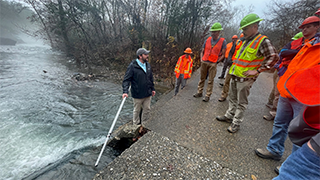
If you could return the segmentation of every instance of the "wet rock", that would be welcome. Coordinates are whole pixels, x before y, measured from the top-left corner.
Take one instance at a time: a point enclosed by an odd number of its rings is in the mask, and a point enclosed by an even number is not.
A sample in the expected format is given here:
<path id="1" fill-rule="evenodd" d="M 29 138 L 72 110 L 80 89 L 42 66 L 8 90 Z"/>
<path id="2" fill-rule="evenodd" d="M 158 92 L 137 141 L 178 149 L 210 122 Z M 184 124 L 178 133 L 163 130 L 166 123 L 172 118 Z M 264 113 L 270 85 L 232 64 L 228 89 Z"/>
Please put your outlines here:
<path id="1" fill-rule="evenodd" d="M 132 122 L 130 122 L 121 126 L 115 131 L 112 134 L 114 138 L 113 138 L 108 142 L 108 146 L 112 147 L 117 149 L 124 150 L 129 147 L 136 141 L 141 137 L 149 131 L 141 125 L 133 125 Z"/>

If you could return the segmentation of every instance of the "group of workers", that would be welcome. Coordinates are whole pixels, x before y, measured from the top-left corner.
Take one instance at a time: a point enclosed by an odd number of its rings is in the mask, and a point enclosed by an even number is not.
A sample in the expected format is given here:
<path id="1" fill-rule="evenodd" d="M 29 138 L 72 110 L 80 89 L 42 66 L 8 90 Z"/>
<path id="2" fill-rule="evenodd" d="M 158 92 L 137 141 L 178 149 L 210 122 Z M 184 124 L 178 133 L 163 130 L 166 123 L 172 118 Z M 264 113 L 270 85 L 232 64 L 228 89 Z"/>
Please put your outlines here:
<path id="1" fill-rule="evenodd" d="M 215 117 L 218 121 L 230 123 L 227 132 L 236 133 L 244 119 L 244 113 L 248 105 L 248 97 L 252 86 L 261 72 L 269 70 L 275 66 L 274 81 L 274 87 L 266 105 L 271 107 L 270 117 L 263 117 L 267 120 L 274 120 L 272 135 L 267 146 L 254 150 L 257 156 L 267 159 L 280 160 L 284 152 L 284 143 L 288 134 L 293 143 L 292 153 L 282 165 L 275 169 L 279 174 L 275 179 L 320 179 L 320 91 L 320 36 L 318 32 L 320 25 L 320 18 L 316 16 L 307 17 L 298 28 L 303 32 L 297 34 L 278 54 L 268 37 L 258 32 L 259 22 L 263 20 L 257 14 L 249 14 L 240 21 L 241 39 L 234 35 L 231 43 L 227 44 L 225 39 L 219 36 L 223 29 L 220 23 L 214 23 L 211 28 L 211 36 L 205 40 L 200 55 L 201 62 L 200 73 L 200 79 L 196 93 L 192 96 L 196 98 L 203 97 L 203 102 L 208 102 L 212 93 L 214 79 L 216 75 L 218 63 L 224 61 L 223 69 L 219 79 L 223 79 L 227 70 L 224 84 L 220 84 L 223 88 L 219 102 L 225 101 L 228 95 L 229 105 L 224 115 Z M 137 59 L 132 61 L 127 70 L 123 83 L 123 97 L 127 97 L 130 83 L 132 95 L 134 99 L 134 112 L 133 123 L 140 124 L 146 119 L 150 109 L 151 96 L 155 95 L 152 72 L 148 60 L 149 51 L 141 47 L 137 52 Z M 183 55 L 179 57 L 174 70 L 176 77 L 174 96 L 178 93 L 181 84 L 181 90 L 185 87 L 187 79 L 191 78 L 193 62 L 191 56 L 192 52 L 191 48 L 186 48 Z M 206 79 L 208 80 L 204 98 L 203 93 Z M 142 120 L 138 120 L 141 109 L 143 107 Z M 297 126 L 292 128 L 290 121 Z M 320 7 L 316 14 L 320 15 Z M 299 126 L 303 124 L 305 129 Z M 306 134 L 302 132 L 311 131 Z"/>

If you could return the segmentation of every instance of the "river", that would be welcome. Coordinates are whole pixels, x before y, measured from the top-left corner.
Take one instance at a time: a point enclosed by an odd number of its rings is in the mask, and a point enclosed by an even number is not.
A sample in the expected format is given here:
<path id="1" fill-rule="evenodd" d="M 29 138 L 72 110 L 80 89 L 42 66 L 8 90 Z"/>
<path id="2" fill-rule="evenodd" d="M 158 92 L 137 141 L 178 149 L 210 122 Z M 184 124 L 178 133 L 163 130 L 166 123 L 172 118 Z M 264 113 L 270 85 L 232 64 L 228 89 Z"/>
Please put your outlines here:
<path id="1" fill-rule="evenodd" d="M 115 158 L 120 152 L 109 147 L 105 151 L 97 169 L 94 165 L 107 134 L 121 102 L 122 89 L 121 84 L 103 81 L 77 81 L 71 78 L 74 74 L 79 72 L 72 60 L 60 53 L 52 51 L 49 46 L 38 44 L 18 44 L 14 46 L 0 46 L 0 148 L 0 179 L 8 180 L 31 179 L 92 179 L 95 174 Z M 128 98 L 125 103 L 117 122 L 115 129 L 132 118 L 132 98 Z"/>

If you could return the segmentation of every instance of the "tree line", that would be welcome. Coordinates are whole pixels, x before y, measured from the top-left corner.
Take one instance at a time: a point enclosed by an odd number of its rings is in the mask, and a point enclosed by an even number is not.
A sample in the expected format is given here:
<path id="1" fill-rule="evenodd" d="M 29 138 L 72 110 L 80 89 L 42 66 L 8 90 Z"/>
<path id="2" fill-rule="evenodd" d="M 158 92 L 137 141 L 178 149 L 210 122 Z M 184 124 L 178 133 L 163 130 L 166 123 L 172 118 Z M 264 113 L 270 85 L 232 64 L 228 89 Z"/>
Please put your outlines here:
<path id="1" fill-rule="evenodd" d="M 239 26 L 242 17 L 253 11 L 251 7 L 232 7 L 233 0 L 139 0 L 22 0 L 31 7 L 34 12 L 32 19 L 42 27 L 34 33 L 43 37 L 50 43 L 52 47 L 60 50 L 73 57 L 79 66 L 87 68 L 89 73 L 95 66 L 103 66 L 125 70 L 130 61 L 135 58 L 135 51 L 141 46 L 152 51 L 149 60 L 154 72 L 163 78 L 172 78 L 175 63 L 186 47 L 192 47 L 195 68 L 199 67 L 200 63 L 199 55 L 203 42 L 209 35 L 209 29 L 214 22 L 220 22 L 224 28 L 222 35 L 229 43 L 233 34 L 240 35 Z M 260 32 L 268 36 L 278 50 L 291 40 L 292 36 L 299 31 L 298 27 L 306 17 L 313 15 L 319 6 L 318 0 L 306 0 L 283 2 L 273 0 L 269 2 L 264 18 L 260 15 L 264 20 L 260 25 Z"/>

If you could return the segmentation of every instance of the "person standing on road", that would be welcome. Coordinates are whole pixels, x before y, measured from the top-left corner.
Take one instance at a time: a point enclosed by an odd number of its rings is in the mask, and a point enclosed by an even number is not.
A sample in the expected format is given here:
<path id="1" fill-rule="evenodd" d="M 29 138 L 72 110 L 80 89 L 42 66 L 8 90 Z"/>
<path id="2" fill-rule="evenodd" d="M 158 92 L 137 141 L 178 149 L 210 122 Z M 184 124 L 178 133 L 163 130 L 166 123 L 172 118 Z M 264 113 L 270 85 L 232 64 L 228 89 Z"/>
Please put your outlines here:
<path id="1" fill-rule="evenodd" d="M 144 48 L 139 48 L 136 53 L 137 59 L 133 60 L 129 65 L 125 74 L 124 79 L 122 84 L 123 90 L 123 94 L 121 98 L 128 97 L 129 88 L 131 84 L 131 92 L 133 99 L 134 106 L 133 115 L 133 125 L 142 125 L 149 117 L 151 102 L 151 96 L 154 96 L 156 93 L 154 86 L 154 82 L 152 70 L 150 65 L 148 62 L 148 57 L 150 52 Z M 139 117 L 141 109 L 143 110 L 141 118 Z"/>
<path id="2" fill-rule="evenodd" d="M 186 48 L 185 52 L 184 50 L 184 55 L 180 56 L 177 62 L 174 70 L 176 78 L 175 89 L 174 95 L 176 95 L 179 91 L 180 83 L 181 85 L 181 89 L 183 89 L 185 87 L 187 79 L 191 78 L 192 71 L 193 61 L 191 57 L 192 52 L 191 48 Z"/>
<path id="3" fill-rule="evenodd" d="M 232 41 L 226 45 L 225 57 L 224 62 L 223 68 L 221 74 L 218 78 L 219 79 L 224 79 L 225 73 L 227 68 L 231 66 L 232 62 L 231 58 L 233 53 L 231 53 L 231 56 L 228 60 L 229 54 L 232 48 L 234 48 L 235 44 L 238 39 L 238 36 L 237 35 L 233 35 L 232 37 Z"/>
<path id="4" fill-rule="evenodd" d="M 224 83 L 225 84 L 219 83 L 219 85 L 224 88 L 223 89 L 221 93 L 221 97 L 217 100 L 220 102 L 221 102 L 225 101 L 228 95 L 230 82 L 231 78 L 231 74 L 229 74 L 229 69 L 233 62 L 236 58 L 235 57 L 236 53 L 239 49 L 241 47 L 243 40 L 244 42 L 243 32 L 240 36 L 240 40 L 239 38 L 233 45 L 229 53 L 228 59 L 227 63 L 230 64 L 228 68 L 226 77 Z"/>
<path id="5" fill-rule="evenodd" d="M 320 63 L 320 33 L 317 32 L 320 26 L 320 17 L 312 16 L 305 19 L 299 27 L 302 31 L 306 43 L 305 44 L 291 61 L 286 70 L 279 80 L 277 85 L 280 95 L 277 107 L 277 112 L 274 120 L 273 129 L 272 135 L 266 148 L 259 148 L 255 150 L 256 155 L 260 157 L 265 159 L 269 159 L 280 160 L 285 150 L 284 143 L 286 139 L 287 135 L 288 126 L 292 119 L 296 117 L 299 113 L 303 106 L 303 105 L 294 99 L 291 94 L 287 92 L 285 88 L 285 84 L 288 78 L 294 73 L 299 70 L 315 66 Z M 293 152 L 298 148 L 293 145 L 292 152 Z M 307 87 L 310 84 L 306 84 Z"/>
<path id="6" fill-rule="evenodd" d="M 223 37 L 219 37 L 220 33 L 223 29 L 220 23 L 218 23 L 218 22 L 213 24 L 210 30 L 211 32 L 211 36 L 204 42 L 203 47 L 200 54 L 201 63 L 200 72 L 200 80 L 198 84 L 198 86 L 197 93 L 196 93 L 192 96 L 196 98 L 204 96 L 203 95 L 203 91 L 207 74 L 209 75 L 209 78 L 205 96 L 203 99 L 204 102 L 208 102 L 212 93 L 213 89 L 214 77 L 215 79 L 216 73 L 217 63 L 221 62 L 224 58 L 224 56 L 226 48 L 226 41 Z"/>
<path id="7" fill-rule="evenodd" d="M 230 133 L 234 133 L 238 131 L 243 120 L 243 116 L 248 104 L 248 98 L 250 91 L 250 89 L 260 73 L 264 71 L 268 70 L 278 61 L 279 57 L 275 49 L 268 38 L 258 32 L 259 22 L 263 20 L 258 17 L 258 15 L 254 14 L 249 14 L 242 19 L 240 23 L 240 29 L 242 29 L 244 34 L 245 40 L 240 48 L 237 52 L 236 57 L 237 59 L 235 60 L 230 68 L 229 72 L 232 76 L 230 84 L 229 101 L 229 107 L 224 116 L 218 116 L 215 118 L 219 121 L 231 122 L 231 125 L 227 129 Z"/>

